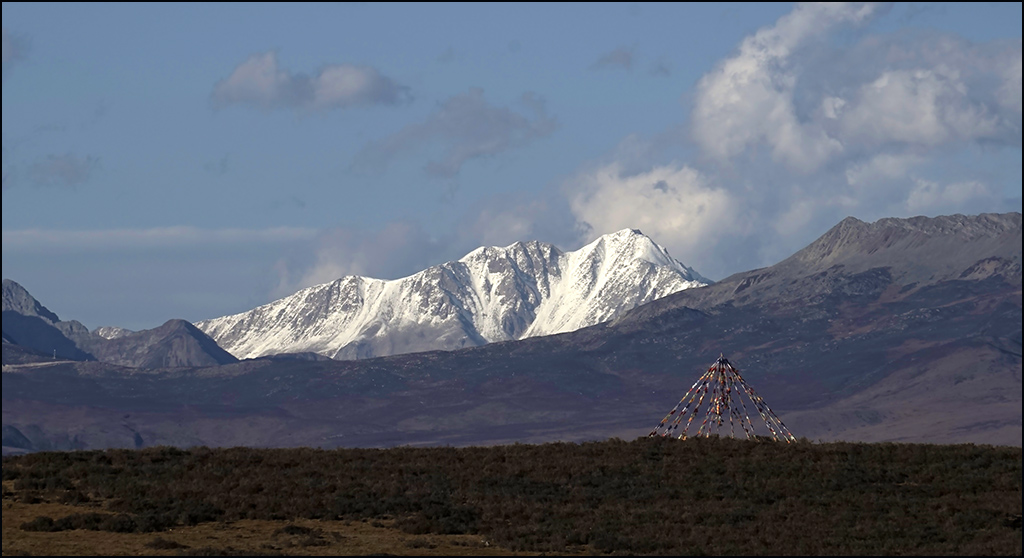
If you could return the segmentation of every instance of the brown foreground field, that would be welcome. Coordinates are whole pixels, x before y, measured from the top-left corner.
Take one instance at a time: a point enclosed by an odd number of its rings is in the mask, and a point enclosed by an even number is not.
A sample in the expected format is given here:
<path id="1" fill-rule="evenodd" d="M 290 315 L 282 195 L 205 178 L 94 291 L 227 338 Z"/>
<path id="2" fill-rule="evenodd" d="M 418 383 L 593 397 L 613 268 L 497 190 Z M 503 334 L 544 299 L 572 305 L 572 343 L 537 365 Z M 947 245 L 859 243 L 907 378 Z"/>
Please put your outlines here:
<path id="1" fill-rule="evenodd" d="M 96 508 L 45 503 L 31 504 L 3 501 L 3 555 L 305 555 L 326 556 L 349 555 L 434 555 L 438 556 L 485 555 L 536 555 L 538 552 L 516 552 L 494 545 L 478 535 L 411 535 L 395 527 L 393 520 L 244 520 L 225 522 L 211 522 L 190 526 L 180 526 L 156 533 L 116 532 L 80 529 L 51 532 L 26 531 L 20 528 L 38 517 L 66 517 L 95 512 Z"/>
<path id="2" fill-rule="evenodd" d="M 772 443 L 719 439 L 686 440 L 642 439 L 633 441 L 453 448 L 340 449 L 153 449 L 31 454 L 3 460 L 3 554 L 302 554 L 599 554 L 1021 554 L 1022 458 L 1021 448 L 962 445 Z"/>

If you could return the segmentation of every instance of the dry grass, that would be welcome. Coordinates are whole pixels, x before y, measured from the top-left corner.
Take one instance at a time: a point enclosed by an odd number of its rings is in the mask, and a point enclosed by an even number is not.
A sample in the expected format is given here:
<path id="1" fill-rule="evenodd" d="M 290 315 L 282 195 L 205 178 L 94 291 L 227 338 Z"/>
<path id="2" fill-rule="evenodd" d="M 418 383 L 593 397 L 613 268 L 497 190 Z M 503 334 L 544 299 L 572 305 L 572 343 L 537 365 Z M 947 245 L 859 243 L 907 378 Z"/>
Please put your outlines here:
<path id="1" fill-rule="evenodd" d="M 33 555 L 306 555 L 322 556 L 343 555 L 537 555 L 531 552 L 516 552 L 494 545 L 479 535 L 410 535 L 396 528 L 393 520 L 356 521 L 280 520 L 242 520 L 230 522 L 212 522 L 155 533 L 114 533 L 102 531 L 78 530 L 51 532 L 22 531 L 21 525 L 40 516 L 57 518 L 79 513 L 96 512 L 97 506 L 44 503 L 28 504 L 7 499 L 3 503 L 2 551 L 4 556 Z M 9 491 L 11 483 L 4 483 Z"/>
<path id="2" fill-rule="evenodd" d="M 963 445 L 771 443 L 723 439 L 657 440 L 456 448 L 340 449 L 153 449 L 34 454 L 3 460 L 4 552 L 59 553 L 465 554 L 525 552 L 689 555 L 693 554 L 846 555 L 1021 555 L 1021 449 Z"/>

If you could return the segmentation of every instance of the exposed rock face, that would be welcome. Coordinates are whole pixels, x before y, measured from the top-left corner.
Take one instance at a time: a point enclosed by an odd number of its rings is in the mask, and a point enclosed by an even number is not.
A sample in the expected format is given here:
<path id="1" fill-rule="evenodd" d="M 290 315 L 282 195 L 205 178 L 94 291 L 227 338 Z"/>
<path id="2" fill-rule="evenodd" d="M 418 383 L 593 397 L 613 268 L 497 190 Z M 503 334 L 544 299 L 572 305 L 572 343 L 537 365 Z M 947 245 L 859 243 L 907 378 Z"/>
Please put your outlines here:
<path id="1" fill-rule="evenodd" d="M 139 368 L 198 367 L 222 365 L 234 362 L 238 360 L 220 347 L 211 339 L 186 320 L 174 319 L 157 328 L 135 332 L 99 343 L 93 346 L 93 352 L 100 361 Z"/>
<path id="2" fill-rule="evenodd" d="M 619 320 L 641 320 L 682 305 L 693 308 L 709 308 L 726 303 L 738 306 L 750 304 L 786 304 L 799 300 L 802 307 L 840 287 L 836 281 L 873 270 L 887 274 L 886 281 L 916 289 L 946 281 L 965 279 L 979 280 L 994 276 L 1019 281 L 1021 274 L 1021 213 L 971 215 L 959 215 L 902 219 L 886 218 L 869 224 L 849 216 L 809 245 L 783 261 L 770 267 L 734 274 L 709 287 L 668 297 L 659 303 L 623 315 Z M 866 275 L 859 286 L 847 284 L 844 289 L 865 288 Z"/>
<path id="3" fill-rule="evenodd" d="M 3 279 L 2 284 L 2 311 L 12 311 L 25 316 L 33 316 L 41 318 L 48 323 L 53 324 L 59 321 L 58 316 L 49 310 L 35 299 L 19 284 L 9 279 Z"/>
<path id="4" fill-rule="evenodd" d="M 2 288 L 3 334 L 9 342 L 28 349 L 27 353 L 18 358 L 28 357 L 33 354 L 55 358 L 74 360 L 94 360 L 93 356 L 67 334 L 80 334 L 84 331 L 85 336 L 89 335 L 88 331 L 77 322 L 61 322 L 58 316 L 40 303 L 19 284 L 9 279 L 3 279 Z"/>
<path id="5" fill-rule="evenodd" d="M 390 281 L 350 276 L 302 290 L 296 294 L 240 314 L 202 321 L 195 324 L 240 359 L 280 353 L 314 352 L 338 359 L 356 359 L 432 350 L 449 350 L 576 330 L 611 319 L 625 311 L 677 291 L 707 284 L 705 279 L 670 256 L 668 252 L 639 231 L 628 229 L 601 237 L 575 252 L 561 252 L 556 246 L 539 242 L 517 243 L 503 248 L 481 247 L 459 260 L 439 265 L 402 279 Z"/>
<path id="6" fill-rule="evenodd" d="M 2 317 L 4 338 L 12 344 L 28 349 L 31 353 L 43 358 L 75 360 L 95 360 L 94 356 L 78 347 L 76 343 L 66 337 L 60 329 L 45 319 L 35 315 L 24 315 L 14 311 L 5 310 Z M 5 345 L 5 355 L 7 350 Z"/>

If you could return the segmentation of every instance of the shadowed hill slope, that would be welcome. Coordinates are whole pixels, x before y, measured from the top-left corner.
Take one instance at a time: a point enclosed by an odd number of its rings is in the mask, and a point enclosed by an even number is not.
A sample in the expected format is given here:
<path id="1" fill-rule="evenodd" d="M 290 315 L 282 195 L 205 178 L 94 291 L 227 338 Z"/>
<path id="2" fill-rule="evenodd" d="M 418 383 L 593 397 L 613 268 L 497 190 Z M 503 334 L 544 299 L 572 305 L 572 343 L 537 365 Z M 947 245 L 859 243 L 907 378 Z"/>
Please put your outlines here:
<path id="1" fill-rule="evenodd" d="M 220 347 L 212 339 L 186 320 L 175 319 L 168 321 L 157 328 L 130 333 L 117 337 L 90 344 L 93 353 L 99 360 L 110 363 L 141 368 L 152 368 L 213 366 L 237 362 L 236 358 Z"/>
<path id="2" fill-rule="evenodd" d="M 29 362 L 43 362 L 57 358 L 64 360 L 97 360 L 116 365 L 140 368 L 215 366 L 234 362 L 238 360 L 221 348 L 209 337 L 189 322 L 182 320 L 170 320 L 158 328 L 136 332 L 124 330 L 109 339 L 91 331 L 78 321 L 63 321 L 34 298 L 18 283 L 5 278 L 3 282 L 3 330 L 5 341 L 3 359 L 4 364 L 17 364 Z"/>

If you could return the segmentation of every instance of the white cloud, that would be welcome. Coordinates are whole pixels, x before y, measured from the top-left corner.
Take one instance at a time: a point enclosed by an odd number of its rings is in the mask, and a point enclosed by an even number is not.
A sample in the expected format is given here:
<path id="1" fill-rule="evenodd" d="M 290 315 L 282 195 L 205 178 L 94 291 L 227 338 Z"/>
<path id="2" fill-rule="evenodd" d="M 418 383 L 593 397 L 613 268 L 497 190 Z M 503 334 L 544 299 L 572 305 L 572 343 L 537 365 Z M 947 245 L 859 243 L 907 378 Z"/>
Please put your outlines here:
<path id="1" fill-rule="evenodd" d="M 1011 177 L 975 162 L 1020 147 L 1020 40 L 975 44 L 943 32 L 878 35 L 845 32 L 866 23 L 885 8 L 870 4 L 799 4 L 785 17 L 743 39 L 736 52 L 703 77 L 696 87 L 688 131 L 701 156 L 684 165 L 664 161 L 681 153 L 667 135 L 647 141 L 629 135 L 598 167 L 582 169 L 564 190 L 573 215 L 588 237 L 625 227 L 641 228 L 683 261 L 712 277 L 777 262 L 849 214 L 871 220 L 887 216 L 1013 210 L 1012 203 L 992 181 Z"/>
<path id="2" fill-rule="evenodd" d="M 997 91 L 997 96 L 1000 103 L 1005 107 L 1012 111 L 1016 112 L 1017 116 L 1021 116 L 1022 110 L 1022 53 L 1019 43 L 1015 55 L 1011 57 L 1009 63 L 1006 64 L 1003 71 L 1003 83 Z"/>
<path id="3" fill-rule="evenodd" d="M 952 144 L 981 143 L 1020 144 L 1020 41 L 976 45 L 953 36 L 938 33 L 867 36 L 849 45 L 832 47 L 831 32 L 867 21 L 878 8 L 868 4 L 801 4 L 773 25 L 761 29 L 741 42 L 739 52 L 703 77 L 698 84 L 691 119 L 692 136 L 705 154 L 722 163 L 756 160 L 762 152 L 791 172 L 810 175 L 830 166 L 853 164 L 881 153 L 907 149 L 921 151 Z"/>
<path id="4" fill-rule="evenodd" d="M 941 66 L 933 69 L 899 70 L 883 72 L 874 82 L 862 86 L 851 109 L 843 112 L 841 117 L 844 136 L 873 146 L 893 142 L 900 142 L 925 146 L 934 146 L 956 139 L 968 140 L 999 137 L 999 120 L 982 105 L 971 103 L 967 96 L 967 87 L 956 70 Z"/>
<path id="5" fill-rule="evenodd" d="M 995 198 L 987 186 L 978 181 L 968 181 L 946 184 L 920 179 L 914 179 L 914 186 L 906 200 L 906 211 L 912 214 L 926 214 L 964 212 L 966 207 Z M 968 208 L 966 212 L 971 212 Z"/>
<path id="6" fill-rule="evenodd" d="M 908 178 L 912 169 L 924 162 L 924 158 L 916 155 L 881 153 L 865 161 L 852 164 L 846 169 L 845 174 L 847 184 L 856 190 L 870 189 L 873 185 Z"/>
<path id="7" fill-rule="evenodd" d="M 735 213 L 730 194 L 723 189 L 712 186 L 706 177 L 692 167 L 676 165 L 657 166 L 646 172 L 624 175 L 620 163 L 612 163 L 580 174 L 566 185 L 566 193 L 572 213 L 582 228 L 585 241 L 607 233 L 626 228 L 638 228 L 657 242 L 667 247 L 677 259 L 688 262 L 703 254 L 723 237 L 731 236 L 745 227 L 734 222 Z"/>
<path id="8" fill-rule="evenodd" d="M 752 145 L 767 144 L 774 159 L 800 171 L 813 171 L 833 154 L 842 151 L 842 144 L 813 123 L 800 121 L 793 102 L 798 69 L 791 66 L 790 59 L 796 49 L 840 24 L 859 23 L 867 19 L 876 9 L 873 4 L 800 4 L 789 14 L 779 19 L 774 26 L 764 28 L 744 39 L 736 56 L 726 60 L 699 81 L 692 117 L 693 135 L 698 144 L 713 157 L 724 162 L 738 155 Z"/>
<path id="9" fill-rule="evenodd" d="M 253 55 L 240 65 L 228 77 L 215 84 L 211 99 L 215 107 L 221 108 L 234 104 L 251 105 L 265 109 L 284 108 L 297 108 L 319 110 L 338 109 L 361 105 L 386 104 L 397 104 L 408 99 L 408 89 L 381 74 L 372 67 L 347 64 L 324 66 L 315 77 L 292 73 L 279 67 L 276 52 Z"/>

